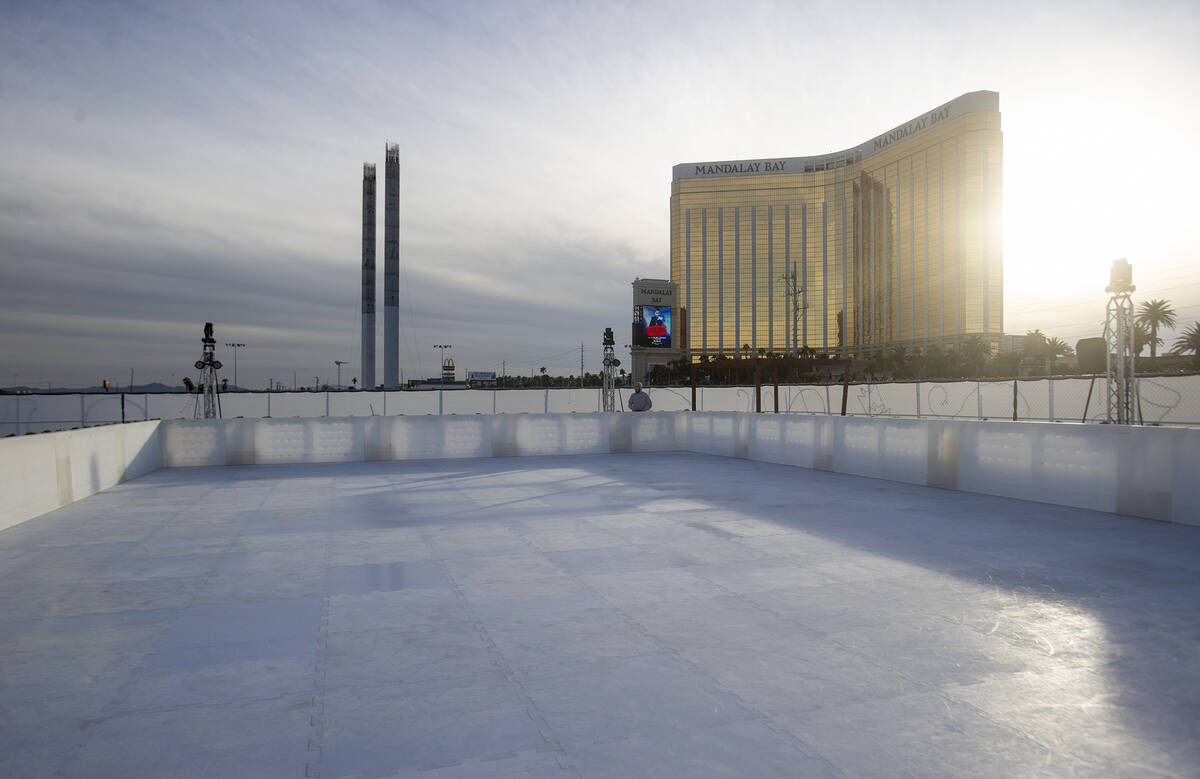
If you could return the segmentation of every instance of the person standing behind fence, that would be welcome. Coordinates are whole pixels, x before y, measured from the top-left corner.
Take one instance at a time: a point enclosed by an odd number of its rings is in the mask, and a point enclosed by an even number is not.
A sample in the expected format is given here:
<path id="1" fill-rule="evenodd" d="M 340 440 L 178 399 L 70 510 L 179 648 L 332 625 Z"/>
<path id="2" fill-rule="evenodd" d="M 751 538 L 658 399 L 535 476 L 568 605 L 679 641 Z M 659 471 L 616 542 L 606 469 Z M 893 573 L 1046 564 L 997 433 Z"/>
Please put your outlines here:
<path id="1" fill-rule="evenodd" d="M 628 403 L 629 409 L 634 412 L 644 412 L 650 410 L 652 406 L 652 402 L 648 394 L 643 391 L 641 383 L 635 383 L 635 391 L 630 397 Z"/>

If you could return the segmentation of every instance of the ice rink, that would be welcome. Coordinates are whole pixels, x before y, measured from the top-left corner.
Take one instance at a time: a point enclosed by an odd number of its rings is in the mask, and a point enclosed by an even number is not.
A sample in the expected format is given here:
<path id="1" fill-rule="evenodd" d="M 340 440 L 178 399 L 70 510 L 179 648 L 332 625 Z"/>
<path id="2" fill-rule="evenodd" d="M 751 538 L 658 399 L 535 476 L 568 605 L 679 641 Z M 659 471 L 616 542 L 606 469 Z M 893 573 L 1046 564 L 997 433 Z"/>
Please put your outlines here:
<path id="1" fill-rule="evenodd" d="M 0 775 L 16 777 L 772 776 L 1194 776 L 1200 773 L 1200 528 L 703 454 L 657 453 L 158 470 L 0 533 Z"/>

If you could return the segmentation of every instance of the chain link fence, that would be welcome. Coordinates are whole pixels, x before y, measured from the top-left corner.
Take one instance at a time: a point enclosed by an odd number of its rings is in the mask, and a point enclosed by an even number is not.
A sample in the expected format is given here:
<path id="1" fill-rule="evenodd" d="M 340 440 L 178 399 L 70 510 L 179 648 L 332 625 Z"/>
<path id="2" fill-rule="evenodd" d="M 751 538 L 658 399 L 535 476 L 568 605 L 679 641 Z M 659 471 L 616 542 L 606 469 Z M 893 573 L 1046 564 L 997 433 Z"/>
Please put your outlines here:
<path id="1" fill-rule="evenodd" d="M 985 381 L 856 383 L 845 386 L 847 415 L 921 418 L 1101 422 L 1106 418 L 1106 384 L 1103 377 Z M 589 413 L 601 410 L 601 391 L 597 388 L 568 389 L 454 390 L 377 392 L 261 393 L 228 393 L 220 396 L 222 415 L 227 418 L 547 413 Z M 152 419 L 188 419 L 196 417 L 198 395 L 180 393 L 115 393 L 107 394 L 40 394 L 0 395 L 0 437 Z M 1138 377 L 1138 411 L 1141 423 L 1200 426 L 1200 375 Z M 758 408 L 767 413 L 841 414 L 843 385 L 763 385 Z M 756 411 L 754 386 L 700 386 L 695 389 L 696 411 Z M 655 411 L 692 409 L 691 387 L 649 387 Z M 626 408 L 630 389 L 619 390 L 619 408 Z"/>

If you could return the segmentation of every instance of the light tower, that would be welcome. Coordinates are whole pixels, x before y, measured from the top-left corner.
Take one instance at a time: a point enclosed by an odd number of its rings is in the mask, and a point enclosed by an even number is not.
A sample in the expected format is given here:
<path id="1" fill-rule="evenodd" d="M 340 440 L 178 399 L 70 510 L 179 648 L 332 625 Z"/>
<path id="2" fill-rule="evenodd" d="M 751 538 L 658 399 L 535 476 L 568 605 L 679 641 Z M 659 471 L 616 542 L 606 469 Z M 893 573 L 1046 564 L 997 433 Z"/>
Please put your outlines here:
<path id="1" fill-rule="evenodd" d="M 612 327 L 604 329 L 603 342 L 602 396 L 602 411 L 607 412 L 616 411 L 615 404 L 614 372 L 621 362 L 615 356 L 615 342 Z"/>
<path id="2" fill-rule="evenodd" d="M 376 165 L 365 162 L 363 166 L 362 251 L 361 346 L 360 363 L 362 370 L 362 389 L 375 389 L 376 301 Z"/>
<path id="3" fill-rule="evenodd" d="M 221 413 L 217 388 L 217 371 L 222 367 L 222 363 L 215 359 L 215 339 L 213 335 L 213 324 L 209 322 L 204 325 L 202 341 L 202 357 L 194 363 L 195 368 L 201 372 L 199 382 L 202 388 L 203 404 L 203 419 L 220 418 Z M 194 418 L 201 418 L 201 398 L 198 394 L 194 411 Z"/>
<path id="4" fill-rule="evenodd" d="M 226 346 L 234 350 L 234 387 L 235 391 L 239 389 L 238 381 L 237 374 L 238 376 L 237 365 L 237 349 L 246 347 L 245 343 L 226 342 Z"/>
<path id="5" fill-rule="evenodd" d="M 387 143 L 385 149 L 385 164 L 384 267 L 384 384 L 386 389 L 397 389 L 399 385 L 398 343 L 399 339 L 399 178 L 400 167 L 398 144 Z"/>
<path id="6" fill-rule="evenodd" d="M 1134 310 L 1130 295 L 1136 288 L 1132 283 L 1132 268 L 1128 261 L 1123 258 L 1114 261 L 1110 273 L 1110 283 L 1106 290 L 1109 294 L 1104 335 L 1107 357 L 1107 422 L 1118 424 L 1136 424 L 1135 413 L 1137 401 L 1135 375 Z"/>

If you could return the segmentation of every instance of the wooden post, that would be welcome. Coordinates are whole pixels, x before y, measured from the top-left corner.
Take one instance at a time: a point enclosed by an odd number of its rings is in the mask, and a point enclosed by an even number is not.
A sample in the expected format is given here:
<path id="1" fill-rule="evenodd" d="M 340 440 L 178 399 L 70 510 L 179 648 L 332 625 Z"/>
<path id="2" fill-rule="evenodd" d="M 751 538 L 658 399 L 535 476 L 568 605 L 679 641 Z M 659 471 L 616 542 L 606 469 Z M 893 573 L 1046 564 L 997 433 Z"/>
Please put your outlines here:
<path id="1" fill-rule="evenodd" d="M 757 356 L 755 359 L 754 373 L 755 381 L 755 413 L 761 413 L 761 382 L 759 358 Z"/>

